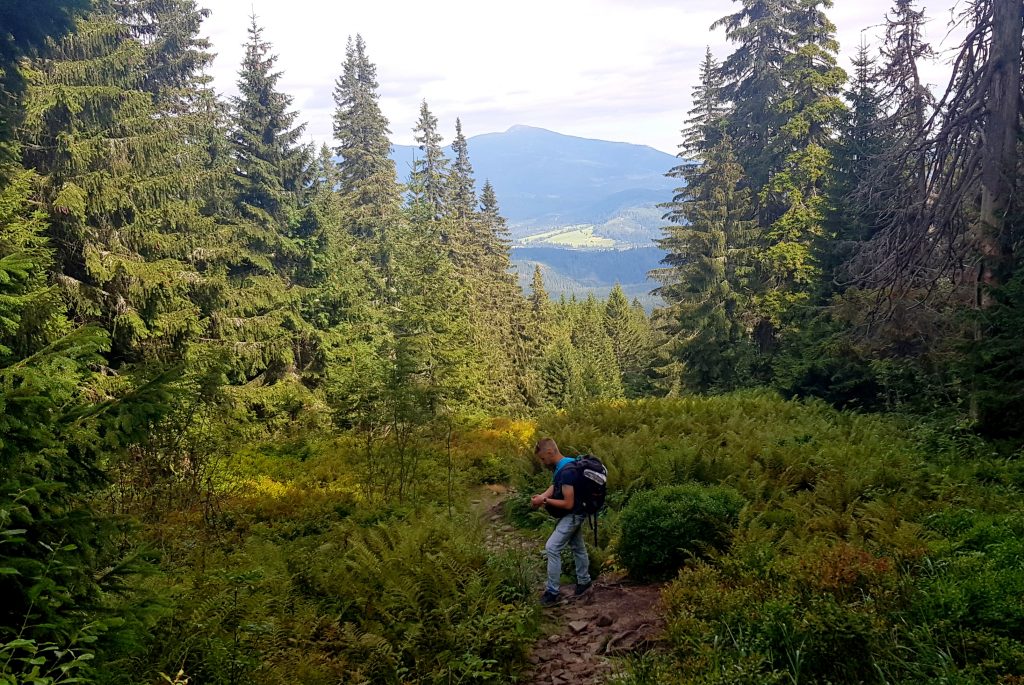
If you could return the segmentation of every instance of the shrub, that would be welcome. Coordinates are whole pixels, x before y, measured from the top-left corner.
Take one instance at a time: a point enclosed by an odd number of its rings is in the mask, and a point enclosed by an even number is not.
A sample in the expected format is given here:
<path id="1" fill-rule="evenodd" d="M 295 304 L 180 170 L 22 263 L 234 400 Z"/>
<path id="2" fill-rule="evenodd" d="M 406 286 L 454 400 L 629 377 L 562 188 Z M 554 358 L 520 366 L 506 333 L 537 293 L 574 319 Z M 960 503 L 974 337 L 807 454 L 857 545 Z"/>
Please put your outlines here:
<path id="1" fill-rule="evenodd" d="M 620 520 L 621 534 L 618 550 L 619 558 L 631 576 L 638 578 L 663 578 L 672 575 L 689 556 L 702 556 L 712 550 L 721 550 L 727 545 L 731 531 L 737 522 L 739 513 L 745 503 L 742 497 L 732 489 L 724 487 L 708 487 L 693 484 L 678 486 L 668 486 L 640 493 L 633 497 L 622 513 Z"/>

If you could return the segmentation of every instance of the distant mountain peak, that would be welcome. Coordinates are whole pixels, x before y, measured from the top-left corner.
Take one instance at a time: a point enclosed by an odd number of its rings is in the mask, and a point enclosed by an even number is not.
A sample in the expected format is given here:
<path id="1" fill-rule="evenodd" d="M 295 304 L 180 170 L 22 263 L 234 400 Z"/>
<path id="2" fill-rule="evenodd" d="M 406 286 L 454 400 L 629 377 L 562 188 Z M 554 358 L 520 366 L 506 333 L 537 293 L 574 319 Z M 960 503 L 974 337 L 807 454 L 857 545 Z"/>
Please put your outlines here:
<path id="1" fill-rule="evenodd" d="M 662 212 L 656 205 L 671 199 L 679 181 L 664 175 L 679 162 L 673 156 L 643 145 L 598 140 L 569 135 L 534 126 L 517 124 L 503 131 L 469 137 L 469 149 L 476 179 L 490 179 L 514 238 L 571 226 L 593 225 L 595 234 L 621 244 L 648 244 L 660 234 Z M 423 154 L 413 146 L 395 145 L 392 152 L 401 181 L 406 180 L 414 161 Z"/>
<path id="2" fill-rule="evenodd" d="M 544 128 L 520 124 L 516 124 L 508 128 L 504 133 L 520 133 L 531 132 L 556 133 Z"/>

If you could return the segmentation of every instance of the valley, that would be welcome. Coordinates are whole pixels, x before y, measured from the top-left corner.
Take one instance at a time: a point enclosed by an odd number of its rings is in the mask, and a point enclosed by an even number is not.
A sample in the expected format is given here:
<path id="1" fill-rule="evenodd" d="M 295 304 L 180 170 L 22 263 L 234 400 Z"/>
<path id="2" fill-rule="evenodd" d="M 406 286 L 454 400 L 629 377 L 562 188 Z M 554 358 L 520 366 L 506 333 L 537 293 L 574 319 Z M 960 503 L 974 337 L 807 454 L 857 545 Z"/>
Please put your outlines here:
<path id="1" fill-rule="evenodd" d="M 662 234 L 664 210 L 658 206 L 670 200 L 679 181 L 664 174 L 680 161 L 672 155 L 642 145 L 581 138 L 521 124 L 502 132 L 479 135 L 468 139 L 476 177 L 493 183 L 512 241 L 512 258 L 522 286 L 527 290 L 535 266 L 541 266 L 548 292 L 554 297 L 606 296 L 617 282 L 630 299 L 637 298 L 649 312 L 660 301 L 649 293 L 659 284 L 647 277 L 648 271 L 657 267 L 664 254 L 654 243 Z M 401 180 L 406 180 L 420 151 L 414 146 L 394 145 L 392 153 Z M 445 148 L 445 155 L 452 157 L 451 148 Z"/>

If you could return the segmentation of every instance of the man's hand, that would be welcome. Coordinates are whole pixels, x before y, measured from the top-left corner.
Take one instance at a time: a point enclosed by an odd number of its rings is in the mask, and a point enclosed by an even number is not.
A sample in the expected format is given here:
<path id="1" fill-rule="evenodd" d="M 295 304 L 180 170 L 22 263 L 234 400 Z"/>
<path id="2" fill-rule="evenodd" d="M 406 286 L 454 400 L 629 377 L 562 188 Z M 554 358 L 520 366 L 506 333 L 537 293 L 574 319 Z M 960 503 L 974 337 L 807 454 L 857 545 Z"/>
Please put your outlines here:
<path id="1" fill-rule="evenodd" d="M 544 495 L 535 495 L 531 497 L 531 508 L 536 509 L 543 505 L 544 501 Z"/>

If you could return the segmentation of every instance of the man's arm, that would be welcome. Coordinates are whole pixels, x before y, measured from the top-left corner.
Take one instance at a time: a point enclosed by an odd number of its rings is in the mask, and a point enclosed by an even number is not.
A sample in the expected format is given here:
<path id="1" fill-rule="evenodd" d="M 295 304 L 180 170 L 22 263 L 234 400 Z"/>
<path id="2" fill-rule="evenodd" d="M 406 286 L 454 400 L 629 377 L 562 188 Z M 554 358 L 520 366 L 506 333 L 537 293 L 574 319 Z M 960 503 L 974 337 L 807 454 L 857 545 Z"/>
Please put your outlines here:
<path id="1" fill-rule="evenodd" d="M 570 511 L 573 509 L 574 501 L 574 487 L 570 485 L 564 484 L 562 488 L 563 499 L 547 499 L 541 503 L 546 504 L 557 509 L 562 509 Z"/>
<path id="2" fill-rule="evenodd" d="M 531 498 L 531 506 L 534 508 L 538 508 L 544 504 L 547 499 L 554 493 L 554 486 L 553 484 L 541 494 L 535 495 Z"/>

